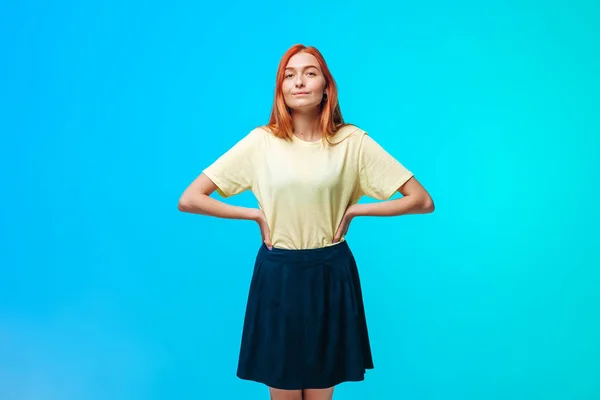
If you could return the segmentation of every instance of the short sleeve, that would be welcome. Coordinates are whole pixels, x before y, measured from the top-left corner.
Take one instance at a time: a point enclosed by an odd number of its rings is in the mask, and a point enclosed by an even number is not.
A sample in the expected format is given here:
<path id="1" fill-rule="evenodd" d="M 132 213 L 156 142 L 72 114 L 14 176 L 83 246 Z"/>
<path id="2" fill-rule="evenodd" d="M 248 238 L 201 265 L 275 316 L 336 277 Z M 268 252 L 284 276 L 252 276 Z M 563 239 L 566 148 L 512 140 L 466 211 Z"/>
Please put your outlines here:
<path id="1" fill-rule="evenodd" d="M 360 188 L 363 194 L 378 200 L 387 200 L 406 182 L 413 176 L 413 173 L 406 168 L 380 145 L 365 133 L 362 137 L 359 156 L 359 174 Z"/>
<path id="2" fill-rule="evenodd" d="M 255 176 L 257 155 L 260 144 L 260 131 L 254 130 L 239 141 L 231 148 L 203 171 L 206 176 L 212 180 L 217 187 L 217 191 L 221 196 L 226 197 L 236 195 L 252 188 Z"/>

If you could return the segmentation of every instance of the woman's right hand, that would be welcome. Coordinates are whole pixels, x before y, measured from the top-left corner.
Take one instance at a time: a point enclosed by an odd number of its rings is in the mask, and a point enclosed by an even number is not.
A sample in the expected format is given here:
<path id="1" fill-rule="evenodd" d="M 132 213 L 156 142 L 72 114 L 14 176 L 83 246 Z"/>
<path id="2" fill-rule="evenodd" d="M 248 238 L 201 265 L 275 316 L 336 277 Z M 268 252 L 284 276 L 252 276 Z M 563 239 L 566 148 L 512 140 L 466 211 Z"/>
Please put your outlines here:
<path id="1" fill-rule="evenodd" d="M 258 223 L 263 241 L 269 250 L 272 250 L 271 234 L 270 231 L 265 214 L 261 209 L 256 209 L 256 214 L 253 219 Z"/>

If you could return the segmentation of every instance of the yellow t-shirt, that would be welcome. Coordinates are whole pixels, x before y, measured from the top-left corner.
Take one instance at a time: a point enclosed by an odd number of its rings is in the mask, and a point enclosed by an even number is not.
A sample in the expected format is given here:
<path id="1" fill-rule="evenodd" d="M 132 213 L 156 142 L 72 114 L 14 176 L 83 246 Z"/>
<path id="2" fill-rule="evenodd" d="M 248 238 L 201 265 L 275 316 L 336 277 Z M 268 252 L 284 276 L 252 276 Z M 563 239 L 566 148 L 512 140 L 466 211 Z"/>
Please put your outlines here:
<path id="1" fill-rule="evenodd" d="M 329 141 L 340 144 L 330 145 L 325 141 L 307 142 L 296 137 L 290 142 L 276 137 L 262 127 L 253 130 L 202 172 L 218 186 L 217 192 L 225 198 L 251 189 L 267 219 L 271 234 L 272 245 L 277 248 L 290 249 L 306 249 L 330 246 L 347 207 L 357 202 L 364 195 L 380 200 L 389 199 L 413 174 L 362 130 L 351 124 L 340 129 Z"/>

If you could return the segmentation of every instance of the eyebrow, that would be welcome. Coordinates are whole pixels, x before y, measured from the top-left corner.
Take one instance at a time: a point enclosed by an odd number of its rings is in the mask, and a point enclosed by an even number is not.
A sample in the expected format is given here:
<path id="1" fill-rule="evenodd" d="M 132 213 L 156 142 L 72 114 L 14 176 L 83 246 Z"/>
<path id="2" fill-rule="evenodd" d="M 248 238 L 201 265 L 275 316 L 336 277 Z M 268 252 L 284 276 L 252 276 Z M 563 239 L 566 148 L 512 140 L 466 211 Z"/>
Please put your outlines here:
<path id="1" fill-rule="evenodd" d="M 313 65 L 307 65 L 301 68 L 302 69 L 306 69 L 313 68 L 317 69 L 319 68 Z M 284 68 L 287 70 L 289 69 L 293 70 L 298 68 L 289 67 Z"/>

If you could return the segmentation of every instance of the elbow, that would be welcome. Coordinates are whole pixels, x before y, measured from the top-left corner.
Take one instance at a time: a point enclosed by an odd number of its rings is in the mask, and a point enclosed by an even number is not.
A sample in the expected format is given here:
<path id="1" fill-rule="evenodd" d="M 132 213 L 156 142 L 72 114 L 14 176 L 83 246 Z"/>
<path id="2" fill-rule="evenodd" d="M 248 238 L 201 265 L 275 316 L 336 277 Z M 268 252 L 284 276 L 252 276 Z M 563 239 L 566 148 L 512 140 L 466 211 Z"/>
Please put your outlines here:
<path id="1" fill-rule="evenodd" d="M 431 213 L 435 210 L 435 206 L 433 200 L 430 196 L 427 196 L 424 200 L 422 204 L 422 209 L 424 213 Z"/>
<path id="2" fill-rule="evenodd" d="M 189 212 L 190 210 L 190 201 L 185 192 L 179 199 L 178 204 L 178 210 L 182 212 Z"/>
<path id="3" fill-rule="evenodd" d="M 202 213 L 205 208 L 203 201 L 207 195 L 203 194 L 192 194 L 185 191 L 180 198 L 178 202 L 178 210 L 182 212 L 193 213 L 195 214 Z"/>
<path id="4" fill-rule="evenodd" d="M 178 203 L 178 210 L 182 212 L 186 212 L 187 211 L 186 207 L 186 203 L 182 200 L 184 199 L 180 199 Z"/>

